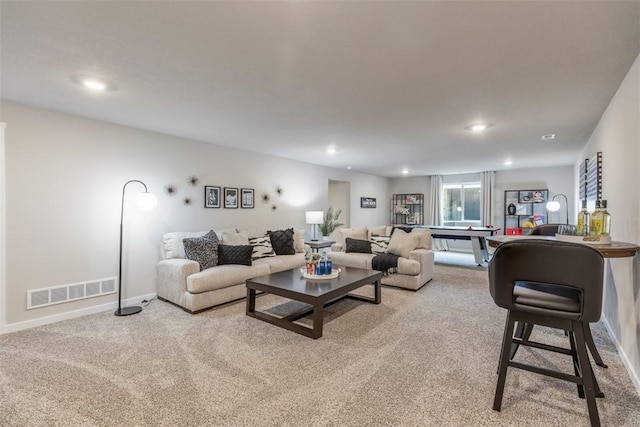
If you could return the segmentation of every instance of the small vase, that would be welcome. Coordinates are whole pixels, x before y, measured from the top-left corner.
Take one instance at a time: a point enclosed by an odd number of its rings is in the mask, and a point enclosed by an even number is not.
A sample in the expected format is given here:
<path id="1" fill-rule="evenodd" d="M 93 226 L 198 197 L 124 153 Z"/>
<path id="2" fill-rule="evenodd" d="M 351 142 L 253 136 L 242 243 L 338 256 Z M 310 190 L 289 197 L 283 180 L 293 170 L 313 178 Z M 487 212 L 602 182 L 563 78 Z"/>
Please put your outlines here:
<path id="1" fill-rule="evenodd" d="M 510 203 L 507 208 L 507 213 L 510 215 L 515 215 L 516 211 L 516 206 L 512 203 Z"/>
<path id="2" fill-rule="evenodd" d="M 322 238 L 323 241 L 328 241 L 330 240 L 330 236 L 327 236 L 323 235 Z"/>

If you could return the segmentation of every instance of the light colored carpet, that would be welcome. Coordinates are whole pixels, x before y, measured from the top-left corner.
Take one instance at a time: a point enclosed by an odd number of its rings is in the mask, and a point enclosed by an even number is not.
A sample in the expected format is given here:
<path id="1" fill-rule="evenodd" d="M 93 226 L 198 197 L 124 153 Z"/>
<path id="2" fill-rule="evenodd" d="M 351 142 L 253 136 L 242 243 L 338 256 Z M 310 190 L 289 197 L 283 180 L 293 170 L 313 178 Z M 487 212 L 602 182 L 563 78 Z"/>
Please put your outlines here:
<path id="1" fill-rule="evenodd" d="M 235 426 L 362 426 L 366 425 L 403 426 L 589 426 L 586 403 L 577 396 L 575 385 L 540 375 L 509 369 L 502 412 L 491 411 L 505 311 L 496 307 L 489 294 L 486 271 L 437 265 L 435 279 L 417 292 L 384 287 L 380 306 L 348 299 L 327 308 L 323 339 L 313 340 L 244 315 L 244 301 L 193 316 L 171 305 L 155 300 L 137 316 L 119 318 L 108 312 L 0 336 L 0 426 L 122 426 L 126 425 Z M 603 426 L 637 426 L 640 419 L 640 399 L 601 324 L 593 327 L 595 342 L 610 369 L 594 368 L 606 398 L 597 400 Z M 571 371 L 570 358 L 522 348 L 517 357 Z M 297 304 L 270 295 L 258 298 L 258 308 L 270 306 L 272 312 L 282 312 Z M 565 344 L 563 332 L 537 327 L 533 337 Z"/>

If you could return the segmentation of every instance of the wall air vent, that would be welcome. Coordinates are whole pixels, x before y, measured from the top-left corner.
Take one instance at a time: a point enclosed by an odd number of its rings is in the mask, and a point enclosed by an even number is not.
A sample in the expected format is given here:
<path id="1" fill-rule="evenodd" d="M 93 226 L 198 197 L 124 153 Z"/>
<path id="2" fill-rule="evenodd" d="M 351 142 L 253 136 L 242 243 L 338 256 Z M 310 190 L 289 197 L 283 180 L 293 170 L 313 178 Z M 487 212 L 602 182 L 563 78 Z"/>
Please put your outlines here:
<path id="1" fill-rule="evenodd" d="M 85 282 L 54 286 L 50 287 L 31 290 L 27 290 L 27 309 L 32 309 L 99 296 L 116 293 L 117 277 L 111 277 L 97 280 L 92 280 Z"/>

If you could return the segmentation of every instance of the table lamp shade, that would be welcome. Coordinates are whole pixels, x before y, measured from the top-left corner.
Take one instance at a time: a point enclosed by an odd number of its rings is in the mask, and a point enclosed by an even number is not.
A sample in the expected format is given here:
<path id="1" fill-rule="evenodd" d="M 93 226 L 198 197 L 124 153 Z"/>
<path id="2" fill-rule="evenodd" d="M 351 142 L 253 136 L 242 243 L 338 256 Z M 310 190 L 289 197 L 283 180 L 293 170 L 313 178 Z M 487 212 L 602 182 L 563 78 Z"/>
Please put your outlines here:
<path id="1" fill-rule="evenodd" d="M 306 224 L 322 224 L 324 219 L 324 215 L 323 211 L 306 211 L 305 214 Z"/>

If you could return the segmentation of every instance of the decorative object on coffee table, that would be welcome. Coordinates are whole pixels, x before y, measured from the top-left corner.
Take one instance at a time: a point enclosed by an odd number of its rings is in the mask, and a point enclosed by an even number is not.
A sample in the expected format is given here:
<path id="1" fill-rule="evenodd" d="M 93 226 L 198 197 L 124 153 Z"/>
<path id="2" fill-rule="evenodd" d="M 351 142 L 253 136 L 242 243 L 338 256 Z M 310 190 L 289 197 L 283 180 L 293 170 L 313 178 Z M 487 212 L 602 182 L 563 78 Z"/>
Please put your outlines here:
<path id="1" fill-rule="evenodd" d="M 122 271 L 123 257 L 122 253 L 123 241 L 123 225 L 124 207 L 125 191 L 128 184 L 135 182 L 141 184 L 144 188 L 144 192 L 138 194 L 136 202 L 137 205 L 141 210 L 146 211 L 152 210 L 156 206 L 157 202 L 156 196 L 148 192 L 147 186 L 142 181 L 136 180 L 130 180 L 124 184 L 122 192 L 120 229 L 119 246 L 119 262 L 118 285 L 118 307 L 114 314 L 117 316 L 126 316 L 138 313 L 143 309 L 139 306 L 121 307 L 122 297 Z"/>

